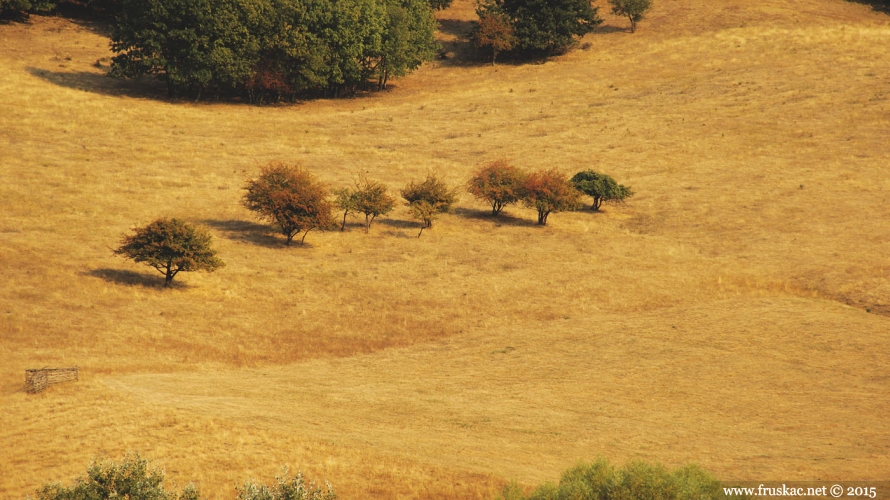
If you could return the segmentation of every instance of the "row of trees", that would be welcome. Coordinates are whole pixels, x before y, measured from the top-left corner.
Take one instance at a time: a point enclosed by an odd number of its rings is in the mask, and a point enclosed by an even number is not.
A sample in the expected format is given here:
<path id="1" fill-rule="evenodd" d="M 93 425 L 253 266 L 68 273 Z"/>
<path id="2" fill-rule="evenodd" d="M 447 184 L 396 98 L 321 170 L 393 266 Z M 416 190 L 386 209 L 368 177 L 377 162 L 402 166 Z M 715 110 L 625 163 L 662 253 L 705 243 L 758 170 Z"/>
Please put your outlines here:
<path id="1" fill-rule="evenodd" d="M 372 79 L 382 89 L 391 77 L 405 75 L 433 57 L 437 48 L 434 38 L 436 23 L 429 3 L 425 0 L 122 0 L 112 35 L 113 60 L 111 74 L 122 78 L 153 74 L 166 81 L 169 95 L 189 94 L 194 96 L 242 93 L 248 101 L 292 100 L 302 93 L 318 91 L 326 95 L 350 94 Z"/>
<path id="2" fill-rule="evenodd" d="M 273 162 L 261 168 L 259 175 L 246 183 L 242 204 L 263 220 L 273 224 L 289 246 L 295 237 L 302 233 L 301 245 L 311 230 L 345 230 L 348 215 L 363 215 L 365 232 L 369 232 L 372 223 L 376 218 L 390 213 L 396 206 L 396 198 L 390 195 L 385 184 L 360 176 L 353 186 L 334 191 L 332 201 L 327 187 L 310 172 L 299 166 Z M 477 168 L 465 187 L 468 192 L 491 206 L 493 216 L 498 216 L 506 206 L 520 202 L 537 211 L 539 224 L 545 225 L 551 213 L 579 209 L 582 195 L 592 196 L 591 210 L 599 210 L 603 202 L 620 202 L 633 195 L 633 191 L 606 175 L 587 170 L 578 173 L 570 179 L 555 169 L 527 173 L 502 159 Z M 169 286 L 179 272 L 212 271 L 225 266 L 211 247 L 211 235 L 204 229 L 195 227 L 179 219 L 161 218 L 124 236 L 114 253 L 151 267 L 165 276 L 165 286 Z M 421 223 L 419 238 L 438 216 L 451 210 L 458 197 L 459 188 L 450 186 L 435 174 L 429 174 L 422 182 L 412 181 L 398 192 L 414 218 Z M 335 209 L 342 212 L 342 221 L 333 215 Z"/>

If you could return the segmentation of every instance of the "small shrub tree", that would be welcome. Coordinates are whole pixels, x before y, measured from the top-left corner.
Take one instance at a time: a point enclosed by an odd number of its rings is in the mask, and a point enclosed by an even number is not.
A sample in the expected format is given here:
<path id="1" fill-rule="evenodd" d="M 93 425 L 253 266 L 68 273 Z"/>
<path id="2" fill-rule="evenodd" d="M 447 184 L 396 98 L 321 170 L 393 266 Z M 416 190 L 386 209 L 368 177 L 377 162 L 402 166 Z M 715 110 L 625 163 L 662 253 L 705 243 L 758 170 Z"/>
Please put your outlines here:
<path id="1" fill-rule="evenodd" d="M 535 172 L 528 175 L 523 186 L 523 200 L 527 207 L 536 209 L 538 213 L 538 224 L 545 226 L 550 213 L 574 210 L 579 206 L 580 193 L 573 185 L 569 183 L 565 175 L 555 169 L 550 170 Z"/>
<path id="2" fill-rule="evenodd" d="M 362 175 L 352 188 L 346 188 L 335 191 L 336 197 L 335 205 L 344 211 L 343 220 L 341 226 L 341 231 L 345 229 L 346 218 L 349 213 L 361 213 L 365 215 L 365 230 L 368 234 L 372 221 L 379 216 L 384 215 L 392 211 L 395 205 L 395 199 L 387 193 L 387 185 L 368 179 Z"/>
<path id="3" fill-rule="evenodd" d="M 36 492 L 38 500 L 84 500 L 120 498 L 126 498 L 130 500 L 200 500 L 199 492 L 193 484 L 189 484 L 179 494 L 165 490 L 163 485 L 164 471 L 149 466 L 148 460 L 142 459 L 137 453 L 125 457 L 120 463 L 106 462 L 93 462 L 88 468 L 86 477 L 76 479 L 75 484 L 67 488 L 58 483 L 46 484 Z"/>
<path id="4" fill-rule="evenodd" d="M 477 169 L 467 184 L 467 191 L 479 200 L 483 200 L 490 204 L 492 209 L 492 215 L 498 215 L 505 206 L 519 201 L 522 197 L 523 185 L 526 175 L 518 168 L 508 164 L 506 160 L 497 160 Z"/>
<path id="5" fill-rule="evenodd" d="M 631 32 L 635 33 L 635 27 L 637 22 L 643 19 L 644 15 L 651 7 L 652 0 L 608 0 L 612 7 L 613 14 L 629 18 L 631 25 Z"/>
<path id="6" fill-rule="evenodd" d="M 515 483 L 508 484 L 501 495 L 500 500 L 555 500 L 568 499 L 589 500 L 612 499 L 621 500 L 628 499 L 681 499 L 714 500 L 726 498 L 719 482 L 711 475 L 696 465 L 689 465 L 670 471 L 661 465 L 642 462 L 632 462 L 618 469 L 603 458 L 592 463 L 582 463 L 564 472 L 558 484 L 547 483 L 539 487 L 527 497 Z"/>
<path id="7" fill-rule="evenodd" d="M 513 27 L 510 23 L 509 19 L 500 12 L 492 11 L 487 12 L 478 10 L 479 20 L 471 35 L 471 39 L 474 46 L 478 49 L 489 49 L 492 53 L 492 58 L 491 60 L 493 67 L 496 63 L 496 57 L 500 52 L 512 50 L 516 45 L 518 40 L 515 35 Z"/>
<path id="8" fill-rule="evenodd" d="M 611 177 L 607 175 L 598 173 L 592 170 L 588 170 L 576 173 L 570 181 L 580 192 L 593 198 L 593 202 L 591 206 L 591 210 L 595 211 L 599 210 L 603 202 L 620 202 L 634 195 L 633 190 L 629 187 L 619 184 Z"/>
<path id="9" fill-rule="evenodd" d="M 286 237 L 286 246 L 290 244 L 296 234 L 303 233 L 300 243 L 304 243 L 306 235 L 313 229 L 326 230 L 336 225 L 331 214 L 332 206 L 327 199 L 327 189 L 314 175 L 298 166 L 292 166 L 277 162 L 273 162 L 261 169 L 259 177 L 248 181 L 244 188 L 247 191 L 242 200 L 243 206 L 256 213 L 261 220 L 266 220 L 277 225 L 281 234 Z"/>
<path id="10" fill-rule="evenodd" d="M 450 211 L 451 207 L 457 200 L 457 188 L 451 188 L 435 174 L 430 173 L 423 182 L 419 183 L 412 182 L 401 190 L 400 194 L 405 200 L 411 211 L 412 215 L 423 223 L 423 227 L 418 235 L 422 234 L 423 229 L 431 227 L 434 219 L 440 214 Z"/>
<path id="11" fill-rule="evenodd" d="M 306 484 L 302 472 L 298 472 L 295 477 L 290 478 L 288 469 L 284 468 L 281 475 L 276 476 L 276 483 L 270 487 L 252 480 L 245 483 L 243 487 L 237 489 L 237 500 L 336 500 L 337 496 L 331 484 L 325 481 L 325 488 L 320 487 L 313 481 Z"/>
<path id="12" fill-rule="evenodd" d="M 135 234 L 122 237 L 121 246 L 113 252 L 139 263 L 143 262 L 165 275 L 165 286 L 169 286 L 173 279 L 179 272 L 204 271 L 211 272 L 225 265 L 216 255 L 216 252 L 210 248 L 212 237 L 206 230 L 195 227 L 179 219 L 161 218 L 144 227 L 134 229 Z"/>

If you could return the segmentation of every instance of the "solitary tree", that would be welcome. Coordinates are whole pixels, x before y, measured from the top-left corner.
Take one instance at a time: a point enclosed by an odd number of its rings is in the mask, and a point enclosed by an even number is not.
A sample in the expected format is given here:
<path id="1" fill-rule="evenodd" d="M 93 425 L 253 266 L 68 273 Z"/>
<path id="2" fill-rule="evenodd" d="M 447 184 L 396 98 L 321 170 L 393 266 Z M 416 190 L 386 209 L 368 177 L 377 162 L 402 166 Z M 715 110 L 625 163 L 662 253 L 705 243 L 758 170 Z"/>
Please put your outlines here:
<path id="1" fill-rule="evenodd" d="M 395 207 L 395 199 L 387 193 L 387 186 L 379 182 L 368 179 L 364 176 L 360 176 L 354 187 L 337 190 L 335 203 L 337 207 L 344 211 L 343 220 L 341 226 L 341 231 L 345 229 L 346 218 L 349 213 L 361 213 L 365 215 L 365 224 L 366 234 L 370 229 L 370 225 L 376 217 L 389 213 Z"/>
<path id="2" fill-rule="evenodd" d="M 631 197 L 634 193 L 631 188 L 617 183 L 613 178 L 607 175 L 597 173 L 592 170 L 587 170 L 578 173 L 573 176 L 570 181 L 580 192 L 593 198 L 593 202 L 590 209 L 598 212 L 603 202 L 620 202 L 627 198 Z"/>
<path id="3" fill-rule="evenodd" d="M 629 18 L 631 25 L 631 31 L 635 33 L 635 27 L 637 22 L 643 19 L 645 12 L 651 8 L 652 0 L 609 0 L 612 7 L 613 14 Z"/>
<path id="4" fill-rule="evenodd" d="M 525 173 L 516 167 L 509 165 L 506 160 L 501 159 L 490 163 L 477 169 L 467 184 L 467 191 L 479 200 L 483 200 L 490 204 L 492 209 L 492 215 L 498 215 L 506 205 L 515 203 L 521 199 Z"/>
<path id="5" fill-rule="evenodd" d="M 508 18 L 500 12 L 493 11 L 487 12 L 479 12 L 479 20 L 471 35 L 472 42 L 477 49 L 489 48 L 492 53 L 492 65 L 495 65 L 497 56 L 500 52 L 512 50 L 516 45 L 518 41 L 514 33 L 514 30 Z"/>
<path id="6" fill-rule="evenodd" d="M 124 256 L 138 263 L 143 262 L 165 275 L 165 286 L 169 286 L 178 272 L 203 271 L 211 272 L 225 264 L 216 256 L 216 252 L 210 248 L 212 238 L 206 230 L 195 227 L 179 219 L 161 218 L 144 227 L 134 229 L 134 235 L 126 235 L 122 238 L 120 247 L 114 250 L 115 254 Z"/>
<path id="7" fill-rule="evenodd" d="M 524 194 L 523 199 L 527 207 L 536 209 L 538 213 L 538 224 L 546 225 L 549 214 L 553 212 L 567 211 L 576 209 L 579 204 L 580 193 L 573 185 L 569 183 L 565 175 L 555 169 L 530 173 L 525 181 L 523 188 Z"/>
<path id="8" fill-rule="evenodd" d="M 401 195 L 411 210 L 413 216 L 423 223 L 423 227 L 418 235 L 422 234 L 423 228 L 428 228 L 432 226 L 432 222 L 439 214 L 448 212 L 457 199 L 457 188 L 451 188 L 435 174 L 430 173 L 424 181 L 420 183 L 412 182 L 401 190 Z"/>
<path id="9" fill-rule="evenodd" d="M 326 230 L 335 225 L 331 212 L 332 208 L 331 204 L 327 199 L 327 189 L 314 175 L 299 166 L 292 166 L 277 162 L 273 162 L 261 169 L 259 177 L 248 181 L 244 189 L 247 191 L 242 200 L 242 204 L 250 210 L 256 212 L 260 219 L 269 221 L 277 225 L 281 234 L 286 237 L 286 246 L 290 244 L 295 235 L 303 233 L 300 243 L 304 243 L 306 235 L 313 229 Z"/>

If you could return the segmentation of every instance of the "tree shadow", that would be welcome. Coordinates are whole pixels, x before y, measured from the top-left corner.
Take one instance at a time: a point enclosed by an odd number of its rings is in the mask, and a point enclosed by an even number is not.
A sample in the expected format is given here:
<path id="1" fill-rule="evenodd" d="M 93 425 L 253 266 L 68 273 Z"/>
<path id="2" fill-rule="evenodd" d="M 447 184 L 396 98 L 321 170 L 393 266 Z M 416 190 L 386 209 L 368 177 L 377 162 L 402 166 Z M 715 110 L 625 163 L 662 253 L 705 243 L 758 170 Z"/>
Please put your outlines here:
<path id="1" fill-rule="evenodd" d="M 375 222 L 374 224 L 380 224 L 391 228 L 408 229 L 415 229 L 419 230 L 421 223 L 418 221 L 386 218 Z"/>
<path id="2" fill-rule="evenodd" d="M 591 33 L 596 34 L 609 34 L 619 32 L 630 33 L 630 26 L 625 27 L 610 25 L 601 25 L 592 29 Z M 583 44 L 581 48 L 583 50 L 587 50 L 589 47 L 589 44 Z M 585 49 L 584 45 L 588 45 Z"/>
<path id="3" fill-rule="evenodd" d="M 166 87 L 159 81 L 146 77 L 129 80 L 124 80 L 111 77 L 106 74 L 86 71 L 53 71 L 32 67 L 25 68 L 31 75 L 58 86 L 82 91 L 111 96 L 120 96 L 158 100 L 166 100 Z"/>
<path id="4" fill-rule="evenodd" d="M 874 10 L 881 13 L 890 14 L 890 0 L 848 0 L 848 1 L 861 4 L 868 5 Z"/>
<path id="5" fill-rule="evenodd" d="M 492 215 L 491 210 L 482 210 L 459 207 L 453 210 L 454 214 L 467 219 L 492 222 L 497 227 L 505 226 L 528 227 L 537 226 L 536 221 L 529 219 L 517 217 L 502 211 L 496 216 Z"/>
<path id="6" fill-rule="evenodd" d="M 154 275 L 127 270 L 107 268 L 100 268 L 80 273 L 83 275 L 95 277 L 99 278 L 111 283 L 128 286 L 137 286 L 145 288 L 155 288 L 188 289 L 189 285 L 175 280 L 171 282 L 170 286 L 164 288 L 164 278 L 161 274 Z"/>
<path id="7" fill-rule="evenodd" d="M 268 248 L 279 248 L 287 246 L 285 240 L 272 233 L 273 229 L 268 226 L 249 221 L 231 219 L 227 220 L 206 219 L 201 221 L 201 223 L 221 232 L 223 237 L 231 240 L 245 242 Z M 299 243 L 300 234 L 294 238 L 291 247 L 311 247 L 311 244 L 308 243 L 301 245 Z"/>

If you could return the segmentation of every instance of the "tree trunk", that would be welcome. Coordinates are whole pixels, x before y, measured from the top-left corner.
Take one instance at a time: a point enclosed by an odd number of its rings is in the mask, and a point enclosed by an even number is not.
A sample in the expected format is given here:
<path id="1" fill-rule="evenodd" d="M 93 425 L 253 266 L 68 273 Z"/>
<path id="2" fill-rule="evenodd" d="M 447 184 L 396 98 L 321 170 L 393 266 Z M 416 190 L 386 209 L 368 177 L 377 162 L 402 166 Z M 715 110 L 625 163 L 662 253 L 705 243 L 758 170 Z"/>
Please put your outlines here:
<path id="1" fill-rule="evenodd" d="M 168 260 L 166 267 L 165 281 L 164 285 L 165 287 L 169 287 L 172 281 L 175 274 L 172 269 L 172 262 Z"/>
<path id="2" fill-rule="evenodd" d="M 300 242 L 301 245 L 304 245 L 305 239 L 305 238 L 308 234 L 309 230 L 310 232 L 312 228 L 308 229 L 307 229 L 303 235 Z"/>
<path id="3" fill-rule="evenodd" d="M 345 225 L 348 212 L 349 211 L 344 211 L 343 220 L 341 226 L 341 232 L 344 231 L 345 231 Z"/>
<path id="4" fill-rule="evenodd" d="M 547 218 L 549 214 L 549 211 L 539 211 L 538 214 L 538 224 L 541 225 L 546 225 L 547 221 Z"/>
<path id="5" fill-rule="evenodd" d="M 631 24 L 631 32 L 634 33 L 635 33 L 635 26 L 636 22 L 633 16 L 629 16 Z"/>

